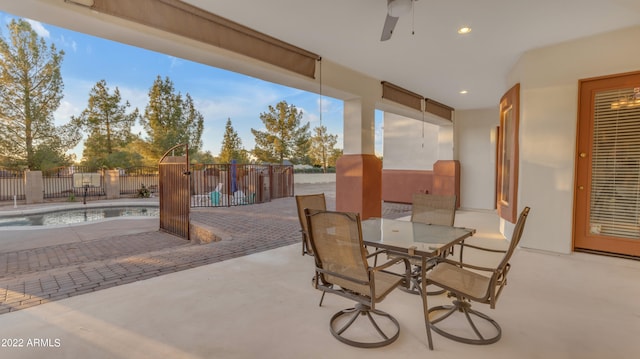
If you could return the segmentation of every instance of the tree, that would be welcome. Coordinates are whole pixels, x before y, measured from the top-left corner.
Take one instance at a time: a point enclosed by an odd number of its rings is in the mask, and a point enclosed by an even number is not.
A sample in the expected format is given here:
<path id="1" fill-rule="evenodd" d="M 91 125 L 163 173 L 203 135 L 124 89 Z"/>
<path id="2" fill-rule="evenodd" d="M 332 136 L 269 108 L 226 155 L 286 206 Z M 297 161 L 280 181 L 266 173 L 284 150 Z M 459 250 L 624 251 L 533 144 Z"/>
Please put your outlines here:
<path id="1" fill-rule="evenodd" d="M 79 131 L 69 124 L 55 127 L 53 113 L 59 106 L 62 98 L 63 84 L 60 68 L 64 55 L 64 51 L 57 51 L 53 43 L 48 48 L 44 39 L 40 38 L 26 20 L 14 20 L 8 25 L 9 39 L 0 38 L 0 156 L 15 166 L 25 166 L 30 169 L 41 169 L 46 166 L 65 165 L 71 158 L 64 153 L 75 146 L 81 138 Z M 55 163 L 47 163 L 53 159 Z"/>
<path id="2" fill-rule="evenodd" d="M 329 165 L 329 160 L 332 154 L 337 141 L 337 135 L 333 135 L 328 133 L 326 126 L 314 127 L 315 134 L 311 138 L 310 152 L 309 153 L 314 165 L 320 165 L 325 173 L 327 168 Z"/>
<path id="3" fill-rule="evenodd" d="M 255 138 L 255 146 L 253 152 L 254 155 L 259 161 L 273 163 L 283 163 L 284 159 L 294 159 L 298 149 L 306 143 L 309 139 L 309 123 L 301 126 L 301 121 L 303 113 L 297 109 L 294 105 L 288 105 L 286 101 L 281 101 L 274 107 L 269 105 L 269 112 L 259 114 L 260 118 L 265 125 L 266 131 L 259 131 L 252 128 L 251 131 Z"/>
<path id="4" fill-rule="evenodd" d="M 132 140 L 127 146 L 125 150 L 130 154 L 134 155 L 137 157 L 132 165 L 137 166 L 149 166 L 153 167 L 158 165 L 158 160 L 152 152 L 150 147 L 148 143 L 140 135 L 135 135 Z"/>
<path id="5" fill-rule="evenodd" d="M 92 166 L 113 168 L 122 167 L 130 167 L 133 163 L 136 153 L 129 153 L 124 149 L 133 139 L 131 129 L 139 115 L 137 109 L 129 113 L 126 112 L 130 105 L 128 101 L 123 103 L 117 86 L 111 95 L 105 80 L 100 80 L 92 89 L 89 96 L 87 107 L 78 117 L 72 117 L 72 122 L 89 135 L 85 143 L 83 154 L 83 162 Z"/>
<path id="6" fill-rule="evenodd" d="M 309 165 L 313 163 L 312 159 L 310 155 L 311 147 L 311 143 L 309 135 L 307 130 L 305 136 L 301 136 L 296 139 L 293 149 L 293 152 L 290 157 L 291 162 L 295 164 L 302 164 Z"/>
<path id="7" fill-rule="evenodd" d="M 202 137 L 204 118 L 196 109 L 192 97 L 187 93 L 184 99 L 180 93 L 176 93 L 172 82 L 167 76 L 163 82 L 159 75 L 154 82 L 149 92 L 149 102 L 141 119 L 142 124 L 148 136 L 147 141 L 152 159 L 156 161 L 170 148 L 179 144 L 188 143 L 190 154 L 198 153 L 202 145 Z"/>
<path id="8" fill-rule="evenodd" d="M 231 163 L 231 160 L 234 159 L 239 163 L 247 163 L 248 159 L 246 153 L 246 152 L 242 146 L 242 142 L 239 136 L 233 127 L 229 117 L 225 126 L 225 132 L 222 143 L 221 150 L 219 156 L 219 161 L 222 163 Z"/>
<path id="9" fill-rule="evenodd" d="M 337 160 L 343 155 L 343 150 L 341 149 L 334 148 L 331 153 L 328 162 L 328 167 L 336 167 Z"/>
<path id="10" fill-rule="evenodd" d="M 211 164 L 216 163 L 215 158 L 211 152 L 209 151 L 200 151 L 192 155 L 190 155 L 189 159 L 192 164 Z"/>

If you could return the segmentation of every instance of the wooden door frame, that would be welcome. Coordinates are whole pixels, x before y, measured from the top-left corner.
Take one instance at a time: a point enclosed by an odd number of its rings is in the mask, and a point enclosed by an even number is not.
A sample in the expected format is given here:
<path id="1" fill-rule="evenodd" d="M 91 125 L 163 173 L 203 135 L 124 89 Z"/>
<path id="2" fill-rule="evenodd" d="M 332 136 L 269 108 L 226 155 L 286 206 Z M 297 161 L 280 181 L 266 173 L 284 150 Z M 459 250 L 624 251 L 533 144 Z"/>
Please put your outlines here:
<path id="1" fill-rule="evenodd" d="M 520 85 L 518 82 L 502 96 L 500 103 L 500 123 L 498 135 L 498 152 L 496 194 L 496 203 L 497 211 L 500 217 L 514 224 L 517 218 L 517 205 L 519 162 L 519 111 Z M 507 174 L 504 170 L 504 151 L 508 151 L 510 162 Z M 505 115 L 508 110 L 511 114 L 510 125 L 506 125 L 507 119 Z M 506 199 L 502 197 L 502 188 L 506 186 L 508 194 Z M 509 148 L 505 149 L 507 143 L 512 144 Z"/>
<path id="2" fill-rule="evenodd" d="M 639 240 L 614 237 L 590 235 L 587 230 L 587 224 L 591 202 L 590 196 L 591 170 L 591 162 L 593 131 L 593 117 L 592 104 L 594 100 L 596 91 L 614 90 L 618 88 L 635 87 L 640 86 L 640 71 L 608 75 L 578 80 L 578 104 L 574 179 L 574 195 L 572 241 L 573 250 L 585 250 L 607 252 L 635 256 L 640 256 Z M 579 236 L 589 240 L 589 244 L 585 246 L 585 241 L 580 242 Z M 588 161 L 581 170 L 582 161 Z M 612 238 L 617 239 L 613 243 Z"/>

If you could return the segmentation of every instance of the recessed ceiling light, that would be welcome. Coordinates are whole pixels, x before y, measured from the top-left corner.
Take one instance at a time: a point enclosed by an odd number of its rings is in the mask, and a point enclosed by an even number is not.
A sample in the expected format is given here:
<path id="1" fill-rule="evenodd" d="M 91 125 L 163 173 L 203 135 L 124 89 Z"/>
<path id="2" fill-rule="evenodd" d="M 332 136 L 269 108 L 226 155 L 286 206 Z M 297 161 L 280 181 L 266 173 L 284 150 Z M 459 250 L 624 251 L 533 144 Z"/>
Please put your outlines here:
<path id="1" fill-rule="evenodd" d="M 458 93 L 462 94 L 466 94 L 469 92 L 466 90 L 462 90 Z"/>
<path id="2" fill-rule="evenodd" d="M 467 34 L 471 32 L 471 28 L 466 26 L 464 27 L 459 28 L 457 32 L 462 35 Z"/>

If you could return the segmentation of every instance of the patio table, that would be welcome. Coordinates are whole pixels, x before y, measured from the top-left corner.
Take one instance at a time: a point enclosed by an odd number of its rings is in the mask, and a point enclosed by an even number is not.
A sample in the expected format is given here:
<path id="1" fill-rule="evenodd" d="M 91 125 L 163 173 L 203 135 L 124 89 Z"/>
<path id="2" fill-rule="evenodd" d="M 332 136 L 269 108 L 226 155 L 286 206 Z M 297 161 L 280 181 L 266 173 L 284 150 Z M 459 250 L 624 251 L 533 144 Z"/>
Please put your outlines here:
<path id="1" fill-rule="evenodd" d="M 425 324 L 429 348 L 433 349 L 428 313 L 426 283 L 426 266 L 437 257 L 448 251 L 451 247 L 476 233 L 474 229 L 436 225 L 432 225 L 395 219 L 377 218 L 371 218 L 361 222 L 362 234 L 365 245 L 388 250 L 398 255 L 421 260 L 421 269 L 420 284 Z"/>

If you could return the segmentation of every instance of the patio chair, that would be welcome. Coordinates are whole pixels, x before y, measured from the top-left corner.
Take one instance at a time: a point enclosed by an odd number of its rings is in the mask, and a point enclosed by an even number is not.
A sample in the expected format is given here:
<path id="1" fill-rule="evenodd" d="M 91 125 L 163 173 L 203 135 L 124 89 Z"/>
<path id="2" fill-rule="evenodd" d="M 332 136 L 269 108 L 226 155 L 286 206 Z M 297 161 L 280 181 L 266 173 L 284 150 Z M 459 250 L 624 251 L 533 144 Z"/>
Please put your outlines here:
<path id="1" fill-rule="evenodd" d="M 307 222 L 304 212 L 305 208 L 321 210 L 326 210 L 326 203 L 324 193 L 319 194 L 303 195 L 295 195 L 297 205 L 298 215 L 301 227 L 302 239 L 302 255 L 309 255 L 313 256 L 313 252 L 311 247 L 309 243 L 307 226 Z"/>
<path id="2" fill-rule="evenodd" d="M 438 225 L 453 226 L 455 220 L 457 195 L 439 195 L 419 193 L 414 193 L 412 197 L 412 210 L 411 221 L 428 224 Z M 403 290 L 412 294 L 420 294 L 420 285 L 421 263 L 420 258 L 416 259 L 410 259 L 410 263 L 414 266 L 412 271 L 414 279 L 409 287 Z M 434 291 L 428 291 L 427 295 L 436 295 L 444 293 L 441 289 Z M 452 250 L 442 254 L 445 256 L 453 253 Z"/>
<path id="3" fill-rule="evenodd" d="M 438 333 L 453 340 L 470 344 L 489 344 L 497 342 L 501 337 L 501 328 L 498 323 L 487 315 L 471 308 L 471 302 L 489 304 L 491 309 L 495 309 L 497 300 L 507 282 L 507 275 L 511 266 L 509 262 L 521 238 L 530 207 L 525 207 L 521 213 L 517 222 L 508 248 L 504 250 L 486 249 L 482 247 L 462 243 L 461 247 L 468 247 L 477 250 L 501 253 L 501 259 L 498 265 L 493 267 L 480 266 L 460 261 L 455 261 L 444 258 L 438 258 L 438 262 L 432 270 L 427 273 L 427 283 L 436 285 L 448 291 L 450 296 L 455 298 L 452 305 L 437 306 L 429 309 L 429 314 L 445 311 L 444 313 L 431 320 L 431 328 Z M 449 328 L 445 329 L 441 325 L 446 319 L 460 316 L 453 316 L 457 313 L 463 313 L 469 327 L 463 328 L 452 328 L 449 319 Z"/>
<path id="4" fill-rule="evenodd" d="M 435 195 L 431 194 L 415 193 L 412 197 L 412 210 L 411 221 L 429 224 L 452 226 L 454 225 L 457 199 L 456 195 Z"/>
<path id="5" fill-rule="evenodd" d="M 398 321 L 388 313 L 378 310 L 375 306 L 397 287 L 408 283 L 410 266 L 405 258 L 396 258 L 374 268 L 369 265 L 368 259 L 386 251 L 379 251 L 368 255 L 363 242 L 361 224 L 359 215 L 354 213 L 335 212 L 306 209 L 308 223 L 310 243 L 315 255 L 315 284 L 317 289 L 344 297 L 356 302 L 355 307 L 342 310 L 333 315 L 330 321 L 330 331 L 335 338 L 342 342 L 352 346 L 367 348 L 380 347 L 390 344 L 398 338 L 400 329 Z M 404 263 L 404 274 L 399 274 L 386 270 L 397 263 Z M 371 339 L 373 331 L 369 329 L 371 325 L 375 328 L 376 337 Z M 368 320 L 357 320 L 366 316 Z M 366 329 L 361 327 L 366 324 Z"/>

